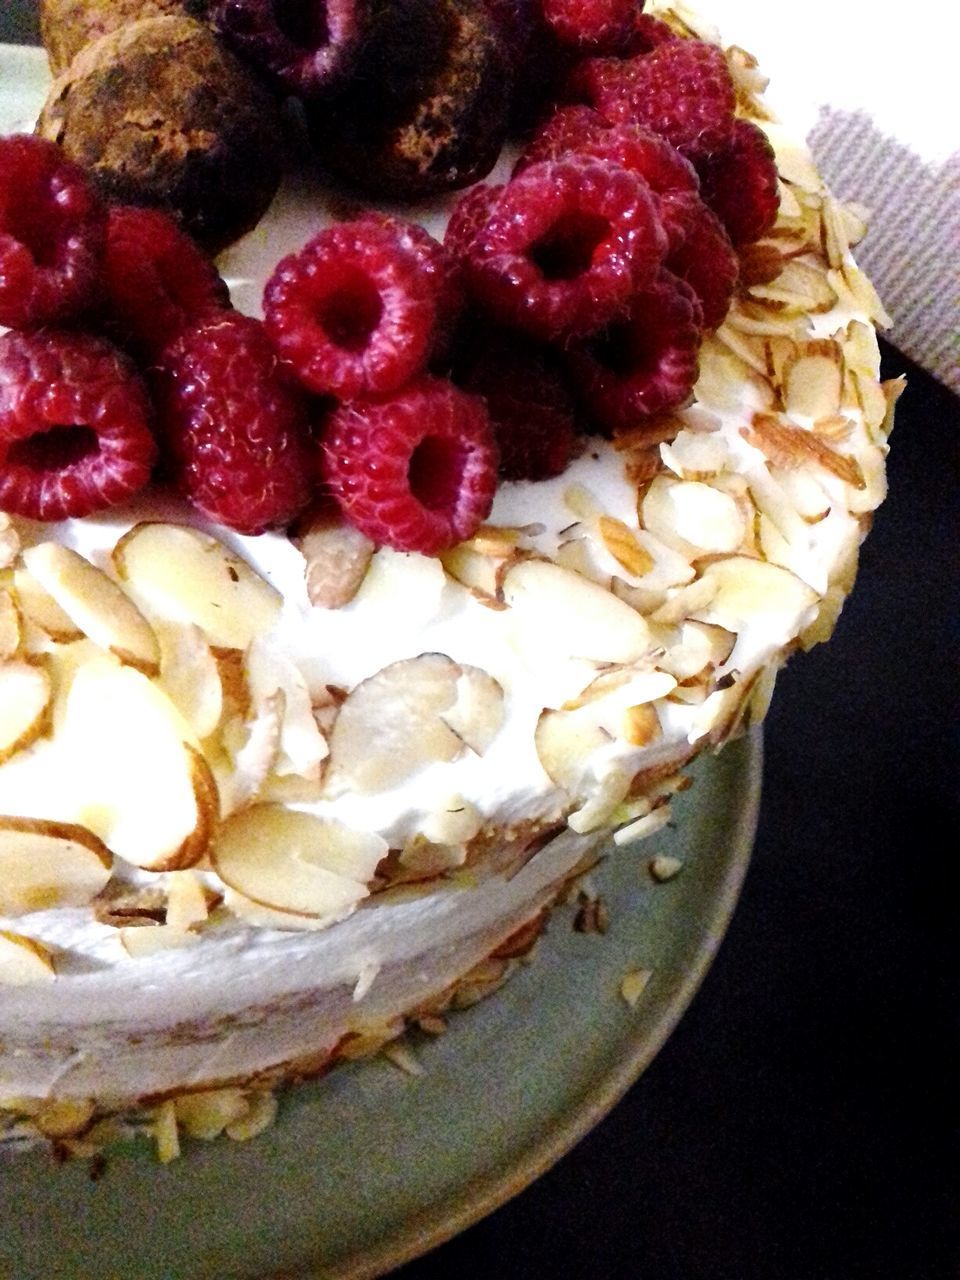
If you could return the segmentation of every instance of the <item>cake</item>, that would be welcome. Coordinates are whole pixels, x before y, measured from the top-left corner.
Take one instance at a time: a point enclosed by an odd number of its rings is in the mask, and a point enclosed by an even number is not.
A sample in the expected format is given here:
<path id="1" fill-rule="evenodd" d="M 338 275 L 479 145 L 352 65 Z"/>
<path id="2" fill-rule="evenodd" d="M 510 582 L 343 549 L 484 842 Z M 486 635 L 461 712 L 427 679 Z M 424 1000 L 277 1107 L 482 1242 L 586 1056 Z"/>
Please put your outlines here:
<path id="1" fill-rule="evenodd" d="M 692 396 L 582 441 L 547 478 L 502 480 L 482 521 L 428 552 L 382 545 L 321 502 L 281 530 L 237 532 L 159 485 L 85 517 L 51 522 L 0 515 L 0 1091 L 8 1139 L 45 1137 L 80 1155 L 116 1133 L 116 1114 L 153 1131 L 165 1159 L 177 1151 L 177 1134 L 251 1136 L 273 1118 L 275 1088 L 392 1043 L 411 1022 L 429 1026 L 503 979 L 533 946 L 550 908 L 607 847 L 627 846 L 664 826 L 689 761 L 762 718 L 778 668 L 791 653 L 828 638 L 855 576 L 858 548 L 884 492 L 884 456 L 898 385 L 881 385 L 875 329 L 885 314 L 849 250 L 864 230 L 859 214 L 833 201 L 806 155 L 769 116 L 754 60 L 737 47 L 725 51 L 740 117 L 760 127 L 775 151 L 780 195 L 775 224 L 739 251 L 739 285 L 726 315 L 703 332 Z M 263 222 L 219 261 L 238 311 L 255 315 L 279 260 L 299 250 L 338 205 L 327 186 L 299 176 L 286 185 Z M 669 33 L 715 42 L 716 36 L 683 8 L 654 7 Z M 458 204 L 456 239 L 492 190 Z M 440 234 L 455 197 L 419 219 Z"/>

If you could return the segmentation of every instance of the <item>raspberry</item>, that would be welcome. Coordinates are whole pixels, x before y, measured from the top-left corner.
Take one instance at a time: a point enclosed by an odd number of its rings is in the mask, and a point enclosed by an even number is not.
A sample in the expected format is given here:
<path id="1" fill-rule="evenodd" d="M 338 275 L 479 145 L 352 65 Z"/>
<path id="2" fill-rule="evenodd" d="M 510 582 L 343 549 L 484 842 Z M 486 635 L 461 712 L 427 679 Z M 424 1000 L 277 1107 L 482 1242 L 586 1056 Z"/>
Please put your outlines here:
<path id="1" fill-rule="evenodd" d="M 648 185 L 641 178 L 615 165 L 571 158 L 533 165 L 505 187 L 463 260 L 467 289 L 480 308 L 502 323 L 547 340 L 593 332 L 625 309 L 633 292 L 655 276 L 668 244 Z"/>
<path id="2" fill-rule="evenodd" d="M 752 122 L 744 119 L 736 119 L 733 138 L 726 148 L 698 162 L 702 197 L 723 223 L 734 245 L 739 246 L 758 240 L 771 230 L 776 220 L 779 207 L 778 177 L 774 150 L 764 132 Z"/>
<path id="3" fill-rule="evenodd" d="M 686 240 L 668 255 L 665 265 L 675 274 L 692 286 L 700 301 L 703 312 L 703 327 L 710 331 L 722 324 L 731 303 L 739 272 L 739 261 L 723 225 L 710 209 L 701 203 L 693 216 Z"/>
<path id="4" fill-rule="evenodd" d="M 240 55 L 271 76 L 287 91 L 310 99 L 324 95 L 340 85 L 350 73 L 370 26 L 370 0 L 302 0 L 298 4 L 283 3 L 279 0 L 216 0 L 209 13 L 209 20 Z"/>
<path id="5" fill-rule="evenodd" d="M 625 45 L 613 52 L 622 57 L 632 57 L 648 52 L 661 45 L 683 39 L 666 23 L 650 15 L 640 12 L 635 15 L 632 30 Z"/>
<path id="6" fill-rule="evenodd" d="M 434 341 L 431 354 L 435 355 L 438 348 L 445 348 L 449 342 L 463 304 L 464 291 L 459 263 L 454 255 L 419 224 L 392 217 L 379 211 L 367 211 L 361 219 L 386 229 L 396 236 L 398 244 L 416 258 L 421 272 L 433 283 L 436 291 L 436 311 Z"/>
<path id="7" fill-rule="evenodd" d="M 363 218 L 335 225 L 319 233 L 299 252 L 280 261 L 264 290 L 265 325 L 281 357 L 309 389 L 343 398 L 383 394 L 396 390 L 425 367 L 435 342 L 438 314 L 443 318 L 446 273 L 424 270 L 425 251 L 419 235 L 398 220 Z"/>
<path id="8" fill-rule="evenodd" d="M 230 306 L 228 289 L 213 264 L 188 235 L 164 211 L 116 204 L 109 209 L 106 246 L 103 263 L 103 285 L 109 325 L 118 341 L 136 355 L 150 360 L 162 350 L 186 325 L 205 313 Z"/>
<path id="9" fill-rule="evenodd" d="M 722 51 L 712 44 L 692 39 L 672 41 L 658 46 L 645 55 L 626 60 L 595 58 L 579 63 L 567 85 L 574 98 L 593 106 L 613 124 L 635 123 L 657 133 L 694 161 L 724 148 L 732 137 L 736 91 Z"/>
<path id="10" fill-rule="evenodd" d="M 552 352 L 513 333 L 481 327 L 473 331 L 472 350 L 458 361 L 457 384 L 485 399 L 500 455 L 499 476 L 509 480 L 541 480 L 561 473 L 569 463 L 575 446 L 575 406 L 571 392 Z"/>
<path id="11" fill-rule="evenodd" d="M 27 333 L 9 332 L 0 337 L 0 509 L 46 522 L 84 516 L 126 500 L 147 484 L 158 451 L 149 425 L 150 407 L 145 388 L 129 360 L 108 342 L 94 336 L 50 329 Z"/>
<path id="12" fill-rule="evenodd" d="M 698 374 L 698 356 L 701 334 L 699 301 L 691 287 L 664 269 L 654 284 L 636 297 L 628 319 L 615 325 L 580 348 L 568 352 L 568 360 L 582 396 L 600 426 L 608 431 L 627 430 L 637 425 L 639 419 L 678 406 L 689 397 Z"/>
<path id="13" fill-rule="evenodd" d="M 311 497 L 313 467 L 305 402 L 298 388 L 287 380 L 261 323 L 232 310 L 204 317 L 185 330 L 166 351 L 156 376 L 157 410 L 170 478 L 187 499 L 206 516 L 249 535 L 290 522 Z"/>
<path id="14" fill-rule="evenodd" d="M 459 390 L 447 381 L 424 376 L 390 398 L 346 403 L 334 412 L 323 438 L 320 467 L 322 478 L 349 520 L 376 543 L 431 554 L 471 536 L 491 511 L 496 484 L 497 450 L 483 400 Z"/>
<path id="15" fill-rule="evenodd" d="M 503 185 L 491 186 L 480 183 L 468 189 L 461 197 L 451 213 L 444 236 L 444 245 L 453 257 L 462 262 L 480 231 L 486 224 L 503 189 Z"/>
<path id="16" fill-rule="evenodd" d="M 663 138 L 636 125 L 611 126 L 599 113 L 584 105 L 559 109 L 533 138 L 516 163 L 514 173 L 518 174 L 537 161 L 558 159 L 572 153 L 616 164 L 643 177 L 658 198 L 658 209 L 671 247 L 680 243 L 688 231 L 690 201 L 684 197 L 698 195 L 699 181 L 693 165 Z"/>
<path id="17" fill-rule="evenodd" d="M 563 44 L 595 53 L 619 53 L 629 40 L 633 30 L 636 10 L 643 5 L 635 0 L 543 0 L 544 17 Z"/>
<path id="18" fill-rule="evenodd" d="M 66 158 L 54 143 L 28 134 L 0 138 L 0 325 L 19 329 L 70 321 L 94 300 L 105 231 L 105 212 L 80 169 Z"/>

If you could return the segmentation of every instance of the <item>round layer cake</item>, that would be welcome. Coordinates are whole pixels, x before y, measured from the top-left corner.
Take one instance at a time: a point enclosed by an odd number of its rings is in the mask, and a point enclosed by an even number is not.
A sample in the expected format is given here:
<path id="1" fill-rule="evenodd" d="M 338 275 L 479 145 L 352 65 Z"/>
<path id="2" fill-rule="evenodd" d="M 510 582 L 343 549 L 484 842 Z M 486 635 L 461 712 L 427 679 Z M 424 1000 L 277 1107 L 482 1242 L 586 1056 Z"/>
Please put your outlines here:
<path id="1" fill-rule="evenodd" d="M 881 385 L 874 327 L 884 313 L 849 251 L 864 227 L 825 190 L 807 155 L 768 117 L 753 60 L 729 49 L 740 115 L 759 123 L 775 148 L 781 203 L 775 227 L 741 256 L 741 281 L 726 320 L 702 340 L 695 391 L 686 403 L 606 439 L 593 435 L 559 476 L 500 483 L 488 519 L 468 538 L 431 555 L 371 544 L 325 512 L 287 532 L 235 534 L 158 490 L 90 517 L 49 524 L 0 515 L 0 679 L 6 682 L 0 793 L 0 1089 L 12 1136 L 42 1134 L 83 1144 L 99 1114 L 143 1106 L 169 1154 L 178 1126 L 251 1133 L 272 1114 L 272 1087 L 385 1045 L 412 1020 L 436 1020 L 464 993 L 494 986 L 533 945 L 547 909 L 607 844 L 629 845 L 663 826 L 686 763 L 762 717 L 777 669 L 792 652 L 828 638 L 855 574 L 858 548 L 884 492 L 884 459 L 895 389 Z M 264 284 L 279 259 L 333 220 L 322 185 L 297 179 L 284 187 L 264 222 L 220 260 L 238 310 L 258 314 Z M 446 212 L 434 209 L 420 220 L 439 233 Z"/>

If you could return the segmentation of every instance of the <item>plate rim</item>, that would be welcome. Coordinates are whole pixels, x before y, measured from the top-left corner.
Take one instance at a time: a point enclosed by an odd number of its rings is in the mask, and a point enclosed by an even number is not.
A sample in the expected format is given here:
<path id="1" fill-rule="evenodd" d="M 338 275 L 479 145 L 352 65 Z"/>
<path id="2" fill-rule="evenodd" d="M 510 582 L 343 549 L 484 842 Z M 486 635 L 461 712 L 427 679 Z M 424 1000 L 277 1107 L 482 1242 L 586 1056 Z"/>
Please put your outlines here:
<path id="1" fill-rule="evenodd" d="M 387 1236 L 335 1263 L 310 1262 L 263 1276 L 261 1280 L 373 1280 L 432 1251 L 469 1228 L 514 1198 L 549 1170 L 610 1113 L 647 1068 L 677 1026 L 706 977 L 733 916 L 752 855 L 759 815 L 763 766 L 763 728 L 757 724 L 733 744 L 747 754 L 742 767 L 744 790 L 739 800 L 729 844 L 730 854 L 692 961 L 669 999 L 665 1000 L 652 1026 L 639 1027 L 628 1037 L 629 1048 L 591 1091 L 590 1097 L 568 1115 L 557 1120 L 515 1160 L 469 1180 L 450 1203 L 438 1212 L 436 1205 L 425 1208 Z"/>

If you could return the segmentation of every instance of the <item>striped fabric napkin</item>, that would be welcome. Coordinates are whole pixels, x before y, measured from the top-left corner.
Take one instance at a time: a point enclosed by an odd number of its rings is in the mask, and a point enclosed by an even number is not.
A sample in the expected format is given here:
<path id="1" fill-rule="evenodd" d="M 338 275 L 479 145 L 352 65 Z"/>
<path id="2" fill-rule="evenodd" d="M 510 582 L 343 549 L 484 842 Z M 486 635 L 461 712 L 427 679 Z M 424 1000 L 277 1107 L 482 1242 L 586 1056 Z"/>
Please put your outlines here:
<path id="1" fill-rule="evenodd" d="M 890 341 L 955 391 L 960 392 L 960 74 L 956 63 L 960 40 L 960 7 L 937 0 L 914 0 L 907 6 L 868 5 L 861 0 L 803 0 L 788 6 L 764 0 L 699 0 L 718 27 L 725 44 L 738 44 L 752 52 L 771 81 L 767 100 L 786 126 L 806 137 L 823 176 L 839 198 L 863 204 L 870 212 L 868 236 L 857 249 L 857 259 L 872 279 L 893 320 Z"/>

